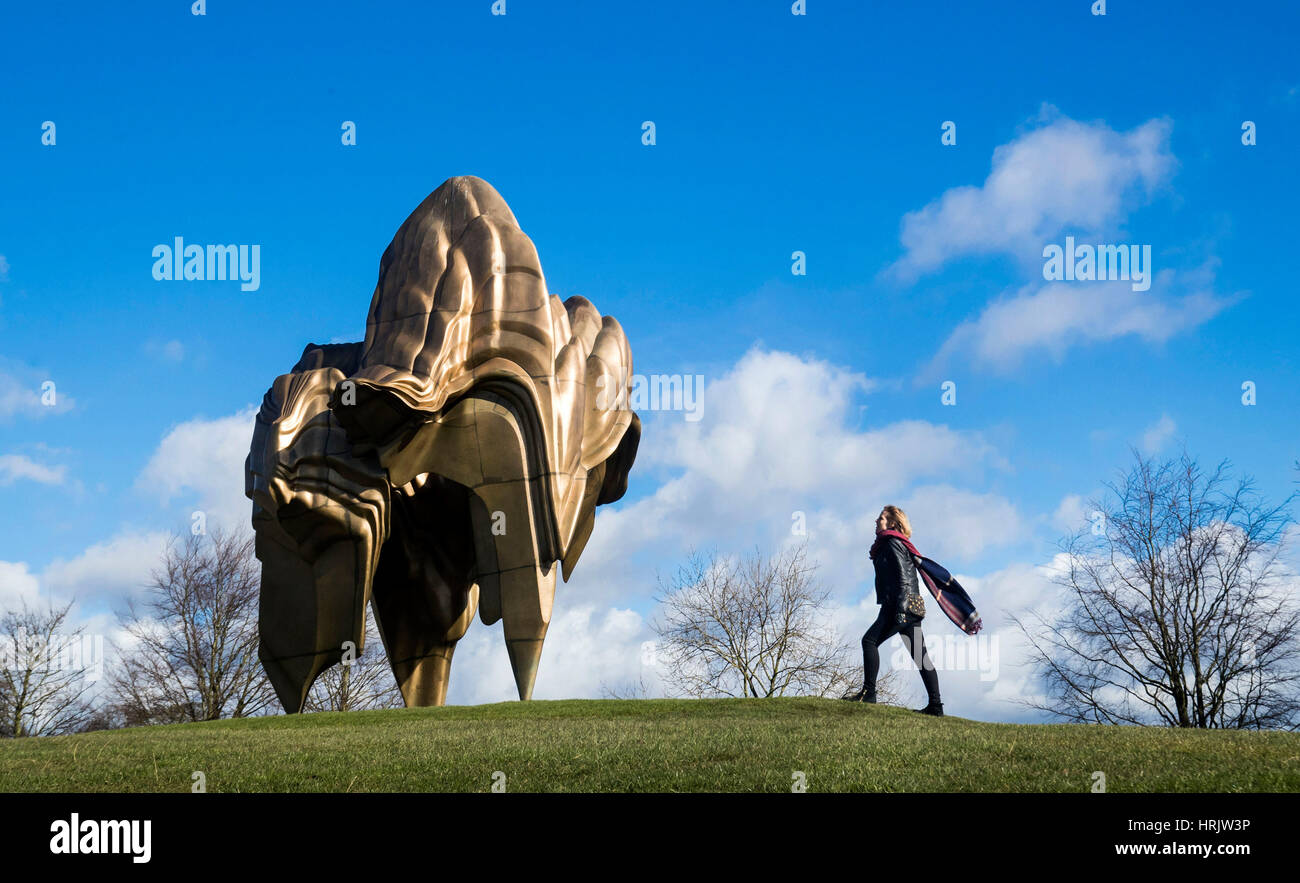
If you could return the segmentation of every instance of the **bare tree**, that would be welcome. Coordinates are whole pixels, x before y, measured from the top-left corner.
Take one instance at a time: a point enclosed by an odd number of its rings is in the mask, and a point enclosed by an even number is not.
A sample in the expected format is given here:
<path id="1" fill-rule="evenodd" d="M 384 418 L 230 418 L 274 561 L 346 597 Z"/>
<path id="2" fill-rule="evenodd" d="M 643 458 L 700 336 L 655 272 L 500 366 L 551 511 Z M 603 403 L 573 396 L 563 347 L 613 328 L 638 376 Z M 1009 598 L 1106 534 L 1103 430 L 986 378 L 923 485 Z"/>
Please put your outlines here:
<path id="1" fill-rule="evenodd" d="M 118 648 L 119 664 L 108 677 L 112 703 L 128 725 L 209 720 L 257 715 L 272 707 L 273 695 L 258 658 L 258 601 L 260 574 L 251 534 L 213 531 L 210 536 L 188 536 L 169 545 L 143 605 L 132 602 L 120 619 L 129 639 Z"/>
<path id="2" fill-rule="evenodd" d="M 389 664 L 371 611 L 367 609 L 367 631 L 364 651 L 353 650 L 354 655 L 350 663 L 333 666 L 321 673 L 309 692 L 304 707 L 305 711 L 344 711 L 403 707 L 404 703 Z M 345 647 L 345 661 L 349 657 Z"/>
<path id="3" fill-rule="evenodd" d="M 31 609 L 24 603 L 19 610 L 6 612 L 0 618 L 0 737 L 56 735 L 77 731 L 85 726 L 95 712 L 90 696 L 90 666 L 84 652 L 84 629 L 65 630 L 71 605 Z M 101 664 L 103 660 L 91 660 L 90 665 Z"/>
<path id="4" fill-rule="evenodd" d="M 1065 591 L 1064 607 L 1052 616 L 1030 615 L 1028 623 L 1015 619 L 1033 645 L 1032 660 L 1046 684 L 1048 700 L 1030 705 L 1072 721 L 1207 728 L 1296 728 L 1300 720 L 1300 650 L 1294 576 L 1288 587 L 1279 561 L 1292 497 L 1273 507 L 1261 501 L 1248 478 L 1233 480 L 1226 461 L 1207 472 L 1185 453 L 1180 458 L 1157 463 L 1134 452 L 1135 464 L 1120 480 L 1106 485 L 1107 499 L 1093 502 L 1093 525 L 1063 540 L 1064 568 L 1057 579 Z"/>
<path id="5" fill-rule="evenodd" d="M 690 696 L 768 697 L 786 695 L 841 695 L 857 678 L 852 648 L 839 640 L 829 620 L 829 595 L 814 580 L 815 565 L 808 562 L 802 545 L 768 559 L 757 552 L 739 560 L 692 553 L 670 584 L 661 582 L 661 615 L 653 625 L 663 644 L 660 650 L 667 669 L 663 681 Z"/>

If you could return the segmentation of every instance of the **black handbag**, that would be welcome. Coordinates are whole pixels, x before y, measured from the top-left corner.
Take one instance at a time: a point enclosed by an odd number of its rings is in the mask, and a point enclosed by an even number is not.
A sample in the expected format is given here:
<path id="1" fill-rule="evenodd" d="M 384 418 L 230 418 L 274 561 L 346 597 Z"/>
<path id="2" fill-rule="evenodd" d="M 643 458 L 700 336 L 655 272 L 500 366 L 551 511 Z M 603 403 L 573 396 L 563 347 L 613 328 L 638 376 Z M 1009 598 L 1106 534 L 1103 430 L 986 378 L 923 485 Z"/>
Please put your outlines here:
<path id="1" fill-rule="evenodd" d="M 918 567 L 913 562 L 915 578 L 917 583 L 916 591 L 904 595 L 901 599 L 901 610 L 920 618 L 924 618 L 926 611 L 924 600 L 920 592 L 920 587 L 923 577 Z M 900 614 L 900 621 L 904 618 Z"/>
<path id="2" fill-rule="evenodd" d="M 909 595 L 905 598 L 902 607 L 903 610 L 916 616 L 922 618 L 926 615 L 926 610 L 924 600 L 918 592 Z"/>

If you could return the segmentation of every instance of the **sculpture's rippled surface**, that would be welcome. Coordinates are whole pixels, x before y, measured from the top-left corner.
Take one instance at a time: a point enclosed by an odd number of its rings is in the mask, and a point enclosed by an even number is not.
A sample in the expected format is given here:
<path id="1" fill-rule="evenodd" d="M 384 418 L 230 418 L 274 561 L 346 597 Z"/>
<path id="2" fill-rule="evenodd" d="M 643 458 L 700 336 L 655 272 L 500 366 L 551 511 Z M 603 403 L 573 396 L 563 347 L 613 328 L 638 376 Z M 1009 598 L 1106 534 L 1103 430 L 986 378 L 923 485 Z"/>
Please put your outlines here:
<path id="1" fill-rule="evenodd" d="M 621 498 L 639 441 L 640 419 L 623 405 L 633 369 L 630 349 L 619 323 L 579 296 L 563 302 L 548 292 L 536 250 L 498 193 L 480 178 L 464 177 L 447 180 L 404 221 L 383 256 L 363 344 L 309 345 L 290 373 L 276 378 L 257 417 L 246 473 L 262 565 L 261 659 L 287 711 L 298 711 L 318 673 L 341 660 L 347 642 L 363 646 L 366 603 L 372 604 L 387 653 L 407 706 L 444 703 L 452 653 L 477 611 L 486 624 L 501 619 L 520 698 L 530 697 L 552 608 L 557 568 L 567 581 L 593 528 L 595 506 Z"/>

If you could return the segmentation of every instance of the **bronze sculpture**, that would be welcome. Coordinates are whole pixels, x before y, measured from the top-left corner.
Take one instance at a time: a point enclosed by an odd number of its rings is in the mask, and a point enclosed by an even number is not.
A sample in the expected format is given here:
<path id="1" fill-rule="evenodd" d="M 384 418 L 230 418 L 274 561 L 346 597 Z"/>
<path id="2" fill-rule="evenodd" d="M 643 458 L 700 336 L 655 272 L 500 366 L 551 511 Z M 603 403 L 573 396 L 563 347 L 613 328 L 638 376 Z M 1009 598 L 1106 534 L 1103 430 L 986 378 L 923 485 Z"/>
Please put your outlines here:
<path id="1" fill-rule="evenodd" d="M 346 642 L 363 647 L 366 605 L 370 602 L 395 677 L 408 707 L 445 703 L 452 653 L 477 611 L 485 624 L 501 620 L 520 699 L 530 698 L 552 609 L 557 561 L 567 582 L 593 528 L 595 507 L 622 497 L 639 442 L 640 420 L 626 405 L 633 358 L 619 323 L 576 295 L 563 302 L 548 293 L 536 251 L 499 194 L 480 178 L 458 177 L 447 180 L 405 220 L 383 255 L 362 344 L 308 345 L 292 371 L 275 379 L 258 413 L 245 476 L 262 573 L 260 658 L 286 711 L 297 712 L 319 672 L 343 659 Z"/>

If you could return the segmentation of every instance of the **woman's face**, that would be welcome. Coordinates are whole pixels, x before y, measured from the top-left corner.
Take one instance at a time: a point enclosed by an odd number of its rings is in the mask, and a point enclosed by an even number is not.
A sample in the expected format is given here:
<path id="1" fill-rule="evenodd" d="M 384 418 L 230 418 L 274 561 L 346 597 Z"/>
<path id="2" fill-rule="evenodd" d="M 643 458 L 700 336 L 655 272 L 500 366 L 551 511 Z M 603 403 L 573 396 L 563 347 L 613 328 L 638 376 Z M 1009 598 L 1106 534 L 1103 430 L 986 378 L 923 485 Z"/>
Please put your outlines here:
<path id="1" fill-rule="evenodd" d="M 876 521 L 876 527 L 879 532 L 888 529 L 888 525 L 885 511 L 882 510 Z"/>

